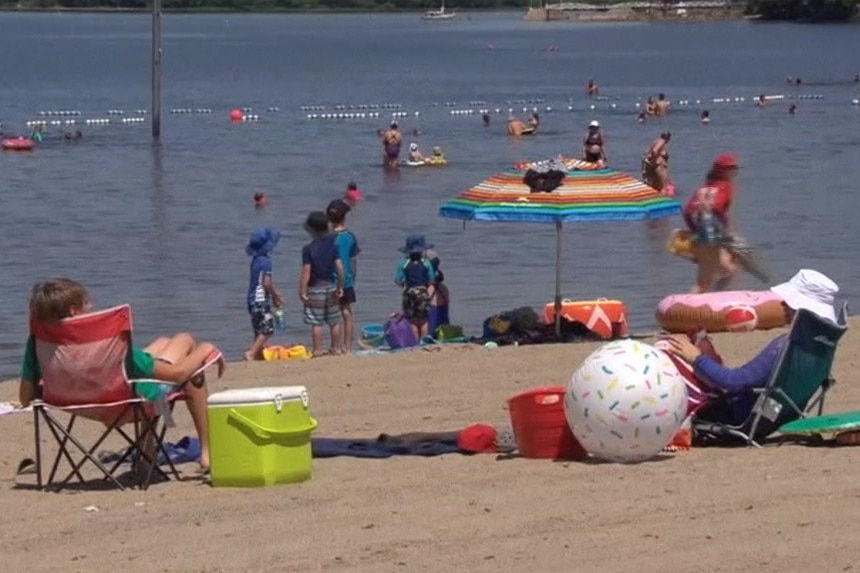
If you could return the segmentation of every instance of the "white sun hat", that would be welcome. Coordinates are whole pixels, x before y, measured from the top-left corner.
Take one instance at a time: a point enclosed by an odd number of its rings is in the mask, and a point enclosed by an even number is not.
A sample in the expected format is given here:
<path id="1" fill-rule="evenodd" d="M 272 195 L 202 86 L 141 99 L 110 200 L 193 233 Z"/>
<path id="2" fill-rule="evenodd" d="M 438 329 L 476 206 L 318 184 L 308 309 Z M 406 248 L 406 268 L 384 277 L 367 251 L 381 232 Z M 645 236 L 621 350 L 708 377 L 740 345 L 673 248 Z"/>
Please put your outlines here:
<path id="1" fill-rule="evenodd" d="M 836 318 L 834 308 L 835 294 L 839 291 L 839 287 L 827 276 L 819 272 L 808 269 L 802 269 L 793 276 L 789 281 L 772 287 L 771 291 L 781 297 L 786 304 L 794 310 L 805 309 L 810 311 L 821 317 L 836 323 Z"/>
<path id="2" fill-rule="evenodd" d="M 596 128 L 600 126 L 599 122 L 596 120 L 592 120 L 589 125 L 589 127 L 594 127 Z"/>

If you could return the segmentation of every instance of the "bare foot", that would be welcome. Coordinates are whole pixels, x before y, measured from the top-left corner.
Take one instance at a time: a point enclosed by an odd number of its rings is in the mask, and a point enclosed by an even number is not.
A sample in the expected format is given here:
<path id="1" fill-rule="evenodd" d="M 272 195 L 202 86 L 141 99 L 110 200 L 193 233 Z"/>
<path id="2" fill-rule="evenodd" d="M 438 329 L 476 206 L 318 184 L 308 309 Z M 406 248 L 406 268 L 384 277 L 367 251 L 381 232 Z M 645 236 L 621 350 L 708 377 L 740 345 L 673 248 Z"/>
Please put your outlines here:
<path id="1" fill-rule="evenodd" d="M 255 358 L 253 354 L 249 352 L 246 351 L 243 355 L 244 360 L 247 361 L 251 361 L 255 360 Z"/>

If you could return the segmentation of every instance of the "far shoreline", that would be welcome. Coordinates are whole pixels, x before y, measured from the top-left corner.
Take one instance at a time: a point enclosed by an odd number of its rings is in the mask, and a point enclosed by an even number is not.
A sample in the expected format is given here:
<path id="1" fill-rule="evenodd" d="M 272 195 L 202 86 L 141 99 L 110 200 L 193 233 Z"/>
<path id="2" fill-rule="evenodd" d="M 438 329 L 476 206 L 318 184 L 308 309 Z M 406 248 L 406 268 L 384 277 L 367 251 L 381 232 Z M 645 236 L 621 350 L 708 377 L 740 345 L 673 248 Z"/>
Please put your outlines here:
<path id="1" fill-rule="evenodd" d="M 162 9 L 162 14 L 287 14 L 305 14 L 309 15 L 330 14 L 411 14 L 418 15 L 423 14 L 425 10 L 378 10 L 321 8 L 316 10 L 280 8 L 249 10 L 240 10 L 212 7 L 182 9 Z M 148 8 L 71 7 L 37 7 L 17 8 L 12 6 L 0 7 L 0 13 L 37 13 L 102 14 L 151 14 L 152 10 Z M 733 21 L 753 20 L 756 16 L 728 15 L 721 18 L 706 19 L 695 17 L 690 18 L 664 17 L 644 17 L 629 19 L 583 20 L 569 20 L 578 23 L 613 23 L 629 21 L 650 22 L 672 22 Z M 495 8 L 489 9 L 473 8 L 462 12 L 457 8 L 457 14 L 465 15 L 491 13 L 522 13 L 522 8 Z"/>

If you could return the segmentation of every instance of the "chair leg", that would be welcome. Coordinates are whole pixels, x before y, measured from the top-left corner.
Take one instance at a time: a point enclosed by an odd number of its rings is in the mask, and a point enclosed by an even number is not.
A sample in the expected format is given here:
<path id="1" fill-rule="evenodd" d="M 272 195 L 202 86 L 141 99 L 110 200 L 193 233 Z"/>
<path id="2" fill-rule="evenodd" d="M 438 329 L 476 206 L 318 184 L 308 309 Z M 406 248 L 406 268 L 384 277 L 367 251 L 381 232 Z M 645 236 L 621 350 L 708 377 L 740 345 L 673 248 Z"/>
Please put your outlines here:
<path id="1" fill-rule="evenodd" d="M 66 454 L 72 464 L 72 471 L 59 484 L 64 485 L 70 481 L 73 475 L 76 475 L 81 482 L 85 481 L 80 472 L 81 467 L 88 461 L 92 463 L 103 473 L 105 477 L 121 490 L 125 489 L 113 475 L 111 471 L 94 455 L 98 448 L 116 427 L 116 421 L 106 428 L 99 438 L 89 449 L 68 432 L 65 437 L 72 442 L 84 456 L 76 463 L 71 461 L 71 456 Z M 117 418 L 117 420 L 121 419 L 122 413 Z"/>
<path id="2" fill-rule="evenodd" d="M 57 470 L 59 469 L 60 460 L 64 457 L 72 468 L 73 474 L 77 476 L 80 482 L 84 482 L 84 478 L 78 469 L 67 447 L 68 441 L 71 439 L 76 446 L 85 451 L 77 440 L 71 437 L 70 433 L 77 416 L 72 415 L 66 428 L 47 411 L 43 411 L 43 416 L 58 445 L 58 451 L 51 468 L 46 484 L 47 487 L 53 485 Z M 66 483 L 68 479 L 60 483 Z"/>
<path id="3" fill-rule="evenodd" d="M 42 473 L 41 448 L 40 433 L 40 413 L 43 411 L 41 406 L 37 405 L 33 407 L 34 417 L 35 449 L 37 481 L 37 485 L 40 490 L 43 488 Z"/>

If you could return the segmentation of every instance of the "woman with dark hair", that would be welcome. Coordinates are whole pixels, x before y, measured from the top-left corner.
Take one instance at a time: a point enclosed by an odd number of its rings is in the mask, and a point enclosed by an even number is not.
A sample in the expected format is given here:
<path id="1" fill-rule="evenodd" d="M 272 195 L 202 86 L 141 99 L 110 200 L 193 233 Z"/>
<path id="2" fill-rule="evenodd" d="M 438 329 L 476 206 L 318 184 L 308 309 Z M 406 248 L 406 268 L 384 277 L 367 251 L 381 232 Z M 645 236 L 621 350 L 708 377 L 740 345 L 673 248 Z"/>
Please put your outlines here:
<path id="1" fill-rule="evenodd" d="M 729 215 L 735 192 L 734 183 L 739 167 L 736 157 L 732 154 L 722 154 L 716 158 L 706 177 L 705 185 L 698 189 L 684 207 L 683 214 L 686 224 L 694 236 L 693 252 L 698 268 L 696 282 L 690 291 L 694 293 L 708 292 L 716 279 L 716 290 L 724 290 L 740 269 L 732 254 L 724 245 L 731 239 Z"/>
<path id="2" fill-rule="evenodd" d="M 671 139 L 671 132 L 665 131 L 649 145 L 643 155 L 642 162 L 642 171 L 643 181 L 649 186 L 659 191 L 666 195 L 670 182 L 668 164 L 669 155 L 668 150 L 668 145 Z"/>

